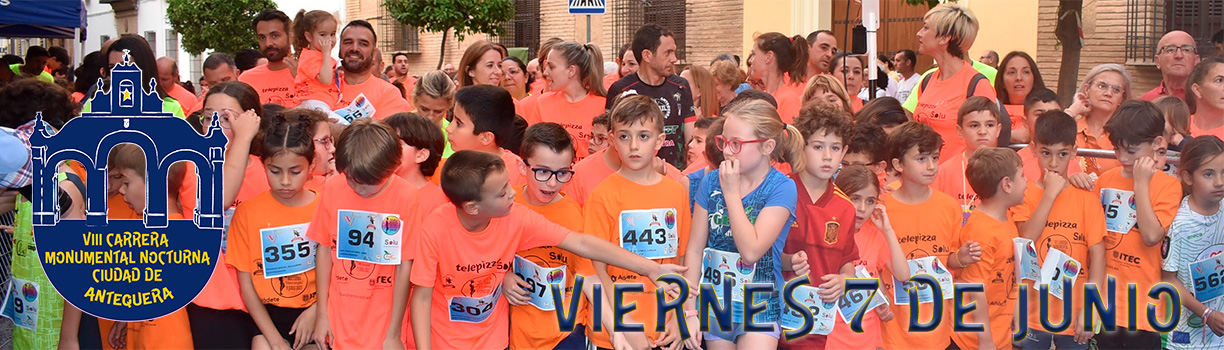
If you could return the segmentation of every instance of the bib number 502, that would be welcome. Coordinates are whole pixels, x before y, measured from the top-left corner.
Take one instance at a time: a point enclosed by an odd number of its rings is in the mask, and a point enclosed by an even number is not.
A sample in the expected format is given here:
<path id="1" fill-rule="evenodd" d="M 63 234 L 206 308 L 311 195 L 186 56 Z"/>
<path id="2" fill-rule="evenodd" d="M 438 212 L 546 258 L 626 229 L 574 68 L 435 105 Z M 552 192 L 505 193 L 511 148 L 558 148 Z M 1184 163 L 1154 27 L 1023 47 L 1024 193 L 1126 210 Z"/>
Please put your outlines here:
<path id="1" fill-rule="evenodd" d="M 277 246 L 273 246 L 265 248 L 265 262 L 271 263 L 283 260 L 293 260 L 299 257 L 302 258 L 306 258 L 310 256 L 311 252 L 309 242 L 304 241 L 293 244 L 288 244 Z"/>
<path id="2" fill-rule="evenodd" d="M 639 234 L 634 230 L 628 230 L 622 238 L 624 243 L 629 244 L 667 244 L 666 230 L 661 228 L 652 230 L 650 229 L 645 229 Z"/>

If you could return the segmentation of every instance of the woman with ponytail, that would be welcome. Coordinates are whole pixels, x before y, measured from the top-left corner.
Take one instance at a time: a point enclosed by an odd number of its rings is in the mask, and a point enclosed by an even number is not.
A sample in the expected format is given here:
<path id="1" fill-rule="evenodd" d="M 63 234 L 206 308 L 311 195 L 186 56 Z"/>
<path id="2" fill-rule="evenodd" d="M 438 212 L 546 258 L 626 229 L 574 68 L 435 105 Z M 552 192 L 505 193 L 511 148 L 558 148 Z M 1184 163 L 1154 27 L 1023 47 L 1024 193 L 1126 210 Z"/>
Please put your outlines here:
<path id="1" fill-rule="evenodd" d="M 778 111 L 784 123 L 790 124 L 799 113 L 802 102 L 801 96 L 803 92 L 806 79 L 806 66 L 808 59 L 808 42 L 801 36 L 787 37 L 781 33 L 771 32 L 759 36 L 755 39 L 752 51 L 753 55 L 750 59 L 750 65 L 757 75 L 761 76 L 764 87 L 764 91 L 770 93 L 778 103 Z"/>
<path id="2" fill-rule="evenodd" d="M 542 68 L 550 79 L 547 92 L 538 97 L 535 104 L 527 109 L 523 116 L 529 123 L 550 122 L 561 124 L 575 140 L 576 158 L 580 160 L 589 154 L 587 149 L 588 141 L 592 134 L 592 119 L 603 113 L 606 102 L 606 91 L 602 82 L 603 74 L 602 54 L 594 44 L 584 44 L 568 41 L 553 46 Z"/>

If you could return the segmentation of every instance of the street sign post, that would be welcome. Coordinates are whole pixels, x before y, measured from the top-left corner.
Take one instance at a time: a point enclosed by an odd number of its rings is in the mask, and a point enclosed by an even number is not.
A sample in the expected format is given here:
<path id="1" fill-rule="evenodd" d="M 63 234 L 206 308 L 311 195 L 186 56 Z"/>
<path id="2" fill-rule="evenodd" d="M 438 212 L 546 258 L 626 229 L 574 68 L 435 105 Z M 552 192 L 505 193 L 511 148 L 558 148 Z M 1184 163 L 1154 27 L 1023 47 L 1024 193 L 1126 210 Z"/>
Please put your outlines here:
<path id="1" fill-rule="evenodd" d="M 606 0 L 568 0 L 568 8 L 570 14 L 586 14 L 586 42 L 591 42 L 591 15 L 602 15 L 606 13 Z"/>

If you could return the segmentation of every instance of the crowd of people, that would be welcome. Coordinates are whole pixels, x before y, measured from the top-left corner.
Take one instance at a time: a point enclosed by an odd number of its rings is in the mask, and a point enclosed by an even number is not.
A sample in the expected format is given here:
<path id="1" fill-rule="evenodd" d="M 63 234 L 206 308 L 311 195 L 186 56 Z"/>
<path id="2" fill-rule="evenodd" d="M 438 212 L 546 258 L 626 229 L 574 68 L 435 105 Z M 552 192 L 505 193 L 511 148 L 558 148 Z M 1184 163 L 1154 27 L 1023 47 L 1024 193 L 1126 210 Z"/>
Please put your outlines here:
<path id="1" fill-rule="evenodd" d="M 395 53 L 385 66 L 373 26 L 359 19 L 343 25 L 326 11 L 262 11 L 251 20 L 260 49 L 208 55 L 197 94 L 179 81 L 177 61 L 156 55 L 140 36 L 124 35 L 87 54 L 66 83 L 71 61 L 64 49 L 32 47 L 23 61 L 0 73 L 0 186 L 13 190 L 0 195 L 0 226 L 20 243 L 32 228 L 13 224 L 13 215 L 29 215 L 29 140 L 37 113 L 55 130 L 90 107 L 90 97 L 107 86 L 110 67 L 129 61 L 155 80 L 163 111 L 185 119 L 202 133 L 215 122 L 228 139 L 224 169 L 225 244 L 209 283 L 188 307 L 159 319 L 129 323 L 98 319 L 56 298 L 43 305 L 38 331 L 15 330 L 18 347 L 75 349 L 388 348 L 521 349 L 1089 349 L 1224 349 L 1224 288 L 1202 282 L 1224 247 L 1224 58 L 1200 56 L 1194 37 L 1177 30 L 1161 37 L 1154 59 L 1163 77 L 1157 89 L 1135 96 L 1127 67 L 1107 63 L 1089 69 L 1066 106 L 1048 86 L 1030 53 L 986 51 L 977 61 L 967 57 L 981 24 L 966 7 L 943 3 L 926 13 L 914 49 L 881 55 L 879 80 L 869 81 L 866 58 L 839 49 L 835 34 L 824 29 L 804 36 L 768 32 L 754 37 L 747 60 L 729 53 L 678 72 L 675 35 L 655 24 L 641 26 L 605 67 L 604 50 L 560 37 L 547 40 L 527 63 L 492 41 L 471 42 L 456 65 L 412 77 L 407 54 Z M 143 149 L 123 143 L 111 150 L 106 171 L 109 219 L 139 219 L 160 188 L 147 188 Z M 846 279 L 878 277 L 885 303 L 866 311 L 860 332 L 838 317 L 793 340 L 783 336 L 786 318 L 847 301 Z M 699 309 L 696 289 L 681 309 L 667 312 L 654 292 L 685 293 L 655 279 L 677 273 L 694 285 L 732 283 L 732 323 L 721 327 Z M 170 170 L 166 192 L 171 219 L 191 217 L 197 204 L 195 166 L 181 162 Z M 1103 285 L 1116 278 L 1115 328 L 1087 330 L 1084 309 L 1084 284 Z M 85 167 L 73 162 L 58 164 L 63 219 L 84 219 Z M 965 295 L 978 306 L 966 316 L 982 330 L 956 333 L 951 320 L 951 283 L 981 283 L 985 289 Z M 263 236 L 308 238 L 300 253 L 312 263 L 286 263 Z M 805 277 L 813 288 L 803 311 L 790 308 L 781 293 L 787 281 Z M 373 234 L 394 234 L 383 221 L 402 222 L 402 241 L 372 259 Z M 1176 287 L 1182 305 L 1161 305 L 1142 296 L 1160 282 Z M 909 295 L 911 275 L 935 276 L 946 293 Z M 911 331 L 911 320 L 930 320 L 935 302 L 947 313 L 931 330 Z M 614 328 L 617 304 L 636 303 L 621 321 L 643 326 L 636 331 Z M 773 284 L 772 293 L 742 293 L 747 283 Z M 14 268 L 14 277 L 46 283 L 46 276 Z M 640 284 L 639 291 L 614 296 L 613 284 Z M 934 57 L 935 69 L 917 71 L 918 54 Z M 1027 287 L 1026 310 L 1019 310 L 1017 285 Z M 1157 332 L 1156 324 L 1176 323 L 1172 332 Z M 1012 342 L 1012 332 L 1028 328 L 1024 340 Z M 1059 275 L 1028 270 L 1053 265 Z M 1074 287 L 1055 288 L 1065 274 Z M 1037 294 L 1044 282 L 1057 292 Z M 1126 294 L 1127 283 L 1143 294 Z"/>

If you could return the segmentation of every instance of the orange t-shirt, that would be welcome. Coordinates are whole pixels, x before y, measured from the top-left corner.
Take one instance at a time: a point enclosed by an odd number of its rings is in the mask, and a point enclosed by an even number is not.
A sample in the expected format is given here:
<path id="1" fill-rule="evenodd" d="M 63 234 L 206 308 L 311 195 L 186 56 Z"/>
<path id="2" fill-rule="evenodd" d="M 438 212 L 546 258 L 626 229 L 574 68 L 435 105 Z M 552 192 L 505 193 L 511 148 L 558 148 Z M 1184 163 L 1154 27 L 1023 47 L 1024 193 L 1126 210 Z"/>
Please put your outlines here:
<path id="1" fill-rule="evenodd" d="M 197 99 L 195 95 L 179 84 L 172 84 L 172 87 L 168 89 L 167 94 L 179 103 L 183 111 L 184 115 L 189 115 L 188 111 L 194 110 L 199 108 L 194 108 L 197 103 Z"/>
<path id="2" fill-rule="evenodd" d="M 1081 273 L 1076 279 L 1071 300 L 1083 301 L 1082 287 L 1089 279 L 1089 247 L 1100 243 L 1105 235 L 1104 214 L 1100 207 L 1100 200 L 1094 193 L 1069 186 L 1060 192 L 1054 202 L 1041 235 L 1034 243 L 1037 250 L 1038 264 L 1040 267 L 1051 248 L 1068 255 L 1081 263 Z M 1011 209 L 1013 219 L 1018 222 L 1028 221 L 1044 195 L 1045 190 L 1037 187 L 1036 183 L 1030 182 L 1026 189 L 1023 203 Z M 1038 284 L 1027 280 L 1028 288 L 1028 328 L 1046 331 L 1039 317 L 1040 302 Z M 1063 319 L 1063 300 L 1050 296 L 1049 301 L 1049 320 L 1056 322 Z M 1073 314 L 1068 316 L 1080 315 L 1083 304 L 1075 301 L 1072 305 Z M 1056 334 L 1075 335 L 1075 330 L 1070 328 Z"/>
<path id="3" fill-rule="evenodd" d="M 606 98 L 590 93 L 580 100 L 575 102 L 570 102 L 562 92 L 556 91 L 543 94 L 536 101 L 535 108 L 531 108 L 528 112 L 531 116 L 523 116 L 529 121 L 533 120 L 539 122 L 552 122 L 560 124 L 569 132 L 573 139 L 576 153 L 576 160 L 580 160 L 588 156 L 588 142 L 593 132 L 592 120 L 605 111 Z"/>
<path id="4" fill-rule="evenodd" d="M 605 149 L 591 155 L 574 165 L 575 174 L 562 190 L 567 195 L 581 205 L 585 204 L 593 189 L 615 172 L 604 158 Z M 687 186 L 689 182 L 684 172 L 665 162 L 666 172 L 665 176 Z"/>
<path id="5" fill-rule="evenodd" d="M 314 100 L 327 103 L 331 109 L 337 109 L 346 105 L 337 103 L 341 92 L 336 86 L 334 79 L 343 79 L 339 76 L 333 73 L 333 84 L 324 84 L 316 78 L 322 69 L 335 69 L 337 61 L 333 58 L 331 67 L 323 67 L 324 53 L 310 48 L 302 49 L 298 60 L 297 73 L 295 79 L 295 94 L 299 101 Z"/>
<path id="6" fill-rule="evenodd" d="M 619 245 L 622 234 L 619 230 L 623 211 L 649 209 L 673 210 L 676 214 L 673 218 L 655 218 L 676 226 L 677 250 L 672 258 L 654 259 L 660 263 L 683 264 L 683 254 L 678 254 L 687 247 L 691 217 L 686 189 L 689 185 L 663 179 L 652 185 L 640 185 L 618 174 L 613 174 L 593 189 L 584 209 L 585 228 L 589 234 Z M 628 314 L 635 321 L 644 325 L 645 334 L 652 340 L 658 340 L 659 334 L 656 330 L 657 305 L 655 295 L 656 284 L 647 277 L 619 267 L 609 265 L 606 270 L 613 283 L 641 283 L 644 287 L 644 293 L 623 293 L 625 305 L 636 302 L 636 309 Z M 587 332 L 590 341 L 598 347 L 611 348 L 609 325 L 605 325 L 602 333 Z M 578 271 L 578 273 L 589 276 L 597 275 L 593 269 L 589 271 Z M 611 301 L 612 290 L 605 287 L 604 291 Z"/>
<path id="7" fill-rule="evenodd" d="M 544 311 L 532 305 L 510 307 L 510 323 L 518 326 L 510 328 L 510 347 L 517 349 L 552 349 L 571 333 L 560 331 L 555 312 L 563 312 L 568 310 L 572 288 L 579 265 L 590 266 L 590 261 L 558 247 L 551 246 L 533 248 L 518 252 L 515 254 L 545 268 L 567 267 L 562 296 L 565 304 L 557 306 L 557 311 Z M 570 198 L 562 197 L 552 204 L 537 206 L 527 203 L 521 187 L 515 202 L 542 215 L 548 220 L 574 232 L 583 232 L 583 216 L 582 208 Z M 578 323 L 588 324 L 587 300 L 584 296 L 578 303 Z M 596 276 L 587 276 L 588 280 Z"/>
<path id="8" fill-rule="evenodd" d="M 1106 249 L 1106 273 L 1116 277 L 1120 291 L 1117 297 L 1117 326 L 1126 327 L 1129 310 L 1125 287 L 1129 283 L 1137 283 L 1140 300 L 1135 302 L 1141 309 L 1149 302 L 1159 305 L 1165 301 L 1166 297 L 1159 303 L 1149 300 L 1145 295 L 1150 288 L 1161 281 L 1161 273 L 1162 259 L 1160 246 L 1148 246 L 1144 243 L 1136 223 L 1128 232 L 1122 233 L 1109 231 L 1110 210 L 1105 211 L 1107 223 L 1105 236 L 1103 241 Z M 1150 184 L 1150 199 L 1155 214 L 1166 233 L 1178 211 L 1182 195 L 1181 185 L 1175 177 L 1158 171 L 1154 174 Z M 1094 188 L 1098 189 L 1098 195 L 1105 190 L 1134 191 L 1134 179 L 1121 176 L 1122 168 L 1118 167 L 1104 173 L 1098 179 Z M 1154 332 L 1148 321 L 1146 310 L 1137 310 L 1137 329 Z M 1125 212 L 1127 203 L 1123 203 L 1117 198 L 1105 198 L 1101 200 L 1103 205 L 1120 207 L 1112 210 Z M 1156 307 L 1158 320 L 1165 320 L 1165 307 Z M 1124 213 L 1114 214 L 1121 219 Z"/>
<path id="9" fill-rule="evenodd" d="M 395 281 L 395 271 L 398 265 L 383 265 L 338 258 L 336 250 L 339 218 L 339 210 L 352 210 L 400 215 L 402 223 L 417 222 L 417 206 L 413 204 L 418 197 L 417 189 L 398 176 L 392 176 L 387 187 L 375 197 L 363 198 L 356 194 L 347 184 L 346 175 L 340 174 L 328 178 L 318 200 L 318 205 L 306 237 L 324 246 L 333 247 L 333 252 L 330 257 L 332 265 L 328 294 L 327 312 L 332 333 L 332 347 L 343 349 L 353 348 L 358 349 L 381 348 L 390 321 Z M 411 237 L 401 237 L 406 244 L 401 244 L 401 261 L 412 260 Z M 405 225 L 404 236 L 412 236 L 415 232 L 410 225 Z M 411 332 L 402 336 L 412 344 Z"/>
<path id="10" fill-rule="evenodd" d="M 920 94 L 913 112 L 914 120 L 929 125 L 942 136 L 944 142 L 940 155 L 947 155 L 961 153 L 965 150 L 964 140 L 957 133 L 957 121 L 958 109 L 967 99 L 966 94 L 973 77 L 980 73 L 971 66 L 969 62 L 964 62 L 963 66 L 957 73 L 945 80 L 941 80 L 941 69 L 934 72 L 925 90 L 915 92 Z M 992 100 L 997 100 L 995 92 L 989 81 L 981 81 L 976 87 L 973 96 L 984 96 Z M 940 163 L 945 162 L 947 158 L 941 158 Z"/>
<path id="11" fill-rule="evenodd" d="M 984 284 L 989 320 L 975 320 L 975 313 L 970 313 L 965 316 L 965 322 L 983 324 L 991 330 L 992 339 L 998 349 L 1009 349 L 1011 345 L 1011 333 L 1016 297 L 1015 255 L 1013 239 L 1018 237 L 1017 227 L 1009 215 L 1007 221 L 1000 221 L 980 211 L 975 210 L 965 225 L 959 238 L 954 244 L 958 247 L 968 241 L 977 241 L 982 247 L 981 260 L 965 267 L 956 274 L 955 281 L 959 283 L 979 283 Z M 961 349 L 970 350 L 979 348 L 979 332 L 953 332 L 952 338 Z"/>
<path id="12" fill-rule="evenodd" d="M 960 206 L 954 198 L 933 189 L 929 198 L 923 203 L 912 205 L 903 203 L 895 199 L 892 194 L 885 195 L 882 200 L 886 207 L 901 248 L 907 259 L 915 259 L 930 256 L 937 256 L 947 266 L 947 255 L 960 246 L 953 246 L 957 241 L 961 227 L 962 218 Z M 944 300 L 943 321 L 932 332 L 909 332 L 909 319 L 912 305 L 902 305 L 890 304 L 895 317 L 891 322 L 883 322 L 881 327 L 883 341 L 886 349 L 943 349 L 949 345 L 952 326 L 951 317 L 952 299 Z M 883 291 L 889 296 L 894 295 L 893 272 L 886 268 L 881 278 Z M 919 319 L 923 321 L 932 320 L 932 305 L 919 305 Z"/>
<path id="13" fill-rule="evenodd" d="M 418 82 L 418 78 L 409 75 L 400 80 L 396 80 L 400 82 L 404 89 L 404 94 L 401 96 L 406 100 L 411 101 L 411 97 Z M 394 86 L 394 84 L 391 85 Z"/>
<path id="14" fill-rule="evenodd" d="M 1091 135 L 1087 128 L 1084 118 L 1078 118 L 1077 125 L 1076 143 L 1078 148 L 1084 148 L 1099 149 L 1113 152 L 1114 148 L 1108 137 L 1108 132 L 1104 131 L 1098 136 Z M 1082 156 L 1078 157 L 1077 161 L 1085 173 L 1093 174 L 1099 176 L 1107 171 L 1121 166 L 1121 164 L 1117 159 L 1086 157 Z"/>
<path id="15" fill-rule="evenodd" d="M 980 199 L 976 195 L 975 191 L 969 185 L 965 176 L 966 160 L 962 152 L 952 156 L 946 161 L 940 164 L 938 172 L 934 181 L 931 185 L 931 188 L 944 193 L 955 199 L 962 209 L 962 226 L 968 218 L 973 209 L 980 203 Z"/>
<path id="16" fill-rule="evenodd" d="M 1024 148 L 1018 151 L 1018 153 L 1022 161 L 1025 178 L 1030 181 L 1040 181 L 1042 174 L 1041 166 L 1038 164 L 1039 160 L 1035 153 L 1040 151 L 1031 143 Z M 1073 160 L 1069 162 L 1066 172 L 1068 176 L 1083 172 L 1079 162 Z"/>
<path id="17" fill-rule="evenodd" d="M 850 325 L 842 321 L 840 317 L 835 318 L 836 323 L 831 333 L 825 339 L 825 349 L 880 349 L 883 345 L 881 335 L 881 322 L 877 313 L 873 310 L 867 310 L 862 320 L 863 333 L 857 333 L 850 329 Z M 855 241 L 860 259 L 854 262 L 855 266 L 863 266 L 873 277 L 880 278 L 886 265 L 892 258 L 889 251 L 888 242 L 882 231 L 869 222 L 866 222 L 855 235 Z"/>
<path id="18" fill-rule="evenodd" d="M 1196 114 L 1190 117 L 1189 127 L 1189 131 L 1192 137 L 1193 136 L 1213 135 L 1223 139 L 1224 139 L 1224 126 L 1213 128 L 1209 130 L 1204 130 L 1199 128 L 1195 122 L 1197 118 Z"/>
<path id="19" fill-rule="evenodd" d="M 605 90 L 610 89 L 611 85 L 622 78 L 622 77 L 618 75 L 618 72 L 613 72 L 615 73 L 606 74 L 602 80 L 605 87 Z"/>
<path id="20" fill-rule="evenodd" d="M 788 74 L 783 78 L 783 83 L 778 89 L 771 93 L 777 103 L 777 108 L 783 122 L 787 124 L 792 124 L 794 119 L 798 116 L 803 103 L 802 97 L 805 86 L 802 82 L 792 82 Z"/>
<path id="21" fill-rule="evenodd" d="M 127 336 L 128 349 L 190 349 L 194 347 L 188 314 L 185 307 L 165 316 L 151 320 L 128 323 Z M 107 327 L 101 329 L 104 340 L 114 322 L 106 320 L 105 324 Z M 183 216 L 179 214 L 170 214 L 166 217 L 171 220 L 183 220 Z M 100 326 L 104 320 L 99 318 Z M 224 263 L 218 260 L 219 265 Z"/>
<path id="22" fill-rule="evenodd" d="M 519 166 L 524 164 L 518 155 L 505 149 L 500 149 L 499 155 L 506 167 L 507 172 L 509 176 L 509 184 L 513 187 L 518 187 L 524 185 L 528 178 L 519 171 Z M 441 170 L 448 158 L 444 158 L 439 161 L 438 169 L 430 179 L 431 183 L 441 186 Z"/>
<path id="23" fill-rule="evenodd" d="M 107 217 L 110 219 L 142 219 L 143 214 L 132 209 L 130 205 L 126 201 L 122 194 L 116 194 L 116 195 L 109 197 L 107 204 Z"/>
<path id="24" fill-rule="evenodd" d="M 279 70 L 271 70 L 265 65 L 261 65 L 245 71 L 239 77 L 239 81 L 246 83 L 254 88 L 259 95 L 261 104 L 273 103 L 290 108 L 296 107 L 298 102 L 294 95 L 296 91 L 296 81 L 292 71 L 288 68 Z M 308 76 L 314 77 L 318 72 L 316 65 L 316 70 Z M 321 58 L 318 64 L 321 65 Z"/>
<path id="25" fill-rule="evenodd" d="M 413 106 L 405 99 L 398 89 L 386 81 L 372 76 L 364 82 L 354 85 L 348 84 L 342 81 L 340 99 L 334 107 L 337 109 L 347 107 L 360 95 L 364 94 L 375 109 L 374 119 L 382 120 L 395 113 L 414 111 Z"/>
<path id="26" fill-rule="evenodd" d="M 1023 104 L 1016 105 L 1008 104 L 1004 105 L 1006 111 L 1009 115 L 1012 130 L 1026 129 L 1024 106 Z"/>
<path id="27" fill-rule="evenodd" d="M 421 222 L 414 242 L 416 259 L 413 264 L 411 277 L 413 285 L 433 288 L 431 312 L 431 346 L 443 349 L 503 349 L 509 345 L 509 306 L 498 293 L 505 274 L 510 272 L 515 253 L 529 249 L 560 244 L 571 231 L 520 204 L 514 204 L 507 216 L 492 219 L 482 232 L 468 232 L 459 220 L 454 204 L 446 204 L 429 213 L 430 220 Z M 452 315 L 452 306 L 462 302 L 467 305 L 494 305 L 485 307 L 467 306 L 467 312 L 460 311 Z M 467 320 L 452 320 L 455 316 L 472 318 Z"/>
<path id="28" fill-rule="evenodd" d="M 238 205 L 231 223 L 227 246 L 228 263 L 238 271 L 251 273 L 254 289 L 264 304 L 288 308 L 305 308 L 313 305 L 317 297 L 315 273 L 311 271 L 269 279 L 264 275 L 264 261 L 265 257 L 260 230 L 298 224 L 310 223 L 316 211 L 318 203 L 318 194 L 310 204 L 297 207 L 286 206 L 273 197 L 271 192 L 264 192 Z M 304 236 L 299 236 L 286 243 L 306 241 Z"/>
<path id="29" fill-rule="evenodd" d="M 528 123 L 530 125 L 540 122 L 537 115 L 537 119 L 533 119 L 530 115 L 534 114 L 532 110 L 536 108 L 537 100 L 539 95 L 529 95 L 520 100 L 514 100 L 516 114 L 524 118 Z"/>
<path id="30" fill-rule="evenodd" d="M 862 109 L 864 103 L 862 99 L 857 97 L 858 96 L 850 96 L 850 102 L 852 110 L 852 113 L 858 113 L 858 111 Z"/>

